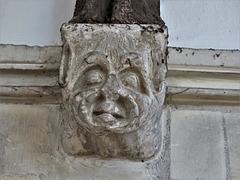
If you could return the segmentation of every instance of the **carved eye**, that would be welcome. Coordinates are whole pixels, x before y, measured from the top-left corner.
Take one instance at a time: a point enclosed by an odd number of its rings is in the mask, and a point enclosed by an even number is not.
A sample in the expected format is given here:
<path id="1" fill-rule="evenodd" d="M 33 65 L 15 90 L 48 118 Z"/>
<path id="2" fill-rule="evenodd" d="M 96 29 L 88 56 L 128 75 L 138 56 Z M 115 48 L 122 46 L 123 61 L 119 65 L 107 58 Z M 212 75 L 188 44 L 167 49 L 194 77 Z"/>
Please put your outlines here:
<path id="1" fill-rule="evenodd" d="M 122 84 L 125 86 L 136 89 L 140 89 L 140 83 L 139 78 L 136 74 L 132 73 L 127 73 L 127 75 L 126 73 L 122 79 Z"/>
<path id="2" fill-rule="evenodd" d="M 101 73 L 96 71 L 97 72 L 90 72 L 86 75 L 84 85 L 87 87 L 100 84 L 103 82 L 103 77 Z"/>

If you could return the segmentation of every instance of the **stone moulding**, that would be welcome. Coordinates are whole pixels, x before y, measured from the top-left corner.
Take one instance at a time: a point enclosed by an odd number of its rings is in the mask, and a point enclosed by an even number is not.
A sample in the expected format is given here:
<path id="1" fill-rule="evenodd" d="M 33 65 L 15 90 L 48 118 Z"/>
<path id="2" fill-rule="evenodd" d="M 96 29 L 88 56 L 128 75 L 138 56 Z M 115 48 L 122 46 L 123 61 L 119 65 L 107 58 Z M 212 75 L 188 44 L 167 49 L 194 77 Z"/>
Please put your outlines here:
<path id="1" fill-rule="evenodd" d="M 240 72 L 239 61 L 240 51 L 234 50 L 221 50 L 193 49 L 168 47 L 168 74 L 166 79 L 168 99 L 167 97 L 167 104 L 206 105 L 240 105 L 239 96 L 240 82 L 239 84 Z M 20 45 L 0 45 L 0 102 L 9 103 L 54 104 L 61 103 L 62 97 L 61 89 L 58 84 L 59 69 L 62 51 L 62 47 L 58 46 L 32 47 Z"/>
<path id="2" fill-rule="evenodd" d="M 76 125 L 69 125 L 69 127 L 77 127 L 76 134 L 80 142 L 73 144 L 79 144 L 79 147 L 70 148 L 74 146 L 69 144 L 69 140 L 63 141 L 63 145 L 68 153 L 75 155 L 96 155 L 105 158 L 118 158 L 139 159 L 144 160 L 154 157 L 160 149 L 162 145 L 162 136 L 161 117 L 163 105 L 165 99 L 166 85 L 165 80 L 167 68 L 166 63 L 167 28 L 156 25 L 132 25 L 120 24 L 116 25 L 90 24 L 64 24 L 61 29 L 63 42 L 63 52 L 62 61 L 60 67 L 60 83 L 63 88 L 63 102 L 71 120 L 68 120 L 69 123 L 76 123 Z"/>

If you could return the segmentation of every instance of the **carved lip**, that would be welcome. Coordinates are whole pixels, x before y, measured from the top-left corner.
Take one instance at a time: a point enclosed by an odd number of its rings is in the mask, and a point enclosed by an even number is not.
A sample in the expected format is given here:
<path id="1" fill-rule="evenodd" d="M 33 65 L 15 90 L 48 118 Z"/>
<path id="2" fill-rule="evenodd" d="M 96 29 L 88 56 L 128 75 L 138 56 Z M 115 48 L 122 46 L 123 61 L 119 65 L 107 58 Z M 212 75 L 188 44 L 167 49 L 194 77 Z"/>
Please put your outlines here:
<path id="1" fill-rule="evenodd" d="M 109 123 L 115 122 L 116 123 L 118 121 L 117 118 L 116 118 L 112 115 L 107 113 L 103 113 L 95 117 L 99 120 L 97 121 Z"/>
<path id="2" fill-rule="evenodd" d="M 98 117 L 110 119 L 121 119 L 126 118 L 126 114 L 124 110 L 118 105 L 114 102 L 109 101 L 105 101 L 101 103 L 96 106 L 93 111 L 93 114 Z"/>

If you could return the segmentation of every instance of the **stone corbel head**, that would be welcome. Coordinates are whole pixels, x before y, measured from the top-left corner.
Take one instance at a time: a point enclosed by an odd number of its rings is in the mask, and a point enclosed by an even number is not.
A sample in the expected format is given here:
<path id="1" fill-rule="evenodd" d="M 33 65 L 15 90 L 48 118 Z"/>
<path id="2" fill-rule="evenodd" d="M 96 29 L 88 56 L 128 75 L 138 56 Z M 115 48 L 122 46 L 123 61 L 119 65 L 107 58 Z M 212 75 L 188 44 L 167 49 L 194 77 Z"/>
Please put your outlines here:
<path id="1" fill-rule="evenodd" d="M 166 27 L 161 27 L 157 25 L 128 25 L 120 24 L 116 25 L 86 24 L 64 24 L 61 29 L 63 42 L 63 53 L 60 71 L 60 82 L 63 88 L 63 98 L 64 104 L 71 118 L 75 121 L 78 128 L 77 137 L 80 140 L 82 148 L 74 154 L 83 155 L 96 155 L 107 158 L 111 157 L 116 158 L 121 157 L 135 159 L 145 159 L 153 157 L 161 147 L 161 142 L 162 135 L 160 119 L 164 102 L 166 87 L 165 82 L 166 70 L 166 55 L 167 33 Z"/>

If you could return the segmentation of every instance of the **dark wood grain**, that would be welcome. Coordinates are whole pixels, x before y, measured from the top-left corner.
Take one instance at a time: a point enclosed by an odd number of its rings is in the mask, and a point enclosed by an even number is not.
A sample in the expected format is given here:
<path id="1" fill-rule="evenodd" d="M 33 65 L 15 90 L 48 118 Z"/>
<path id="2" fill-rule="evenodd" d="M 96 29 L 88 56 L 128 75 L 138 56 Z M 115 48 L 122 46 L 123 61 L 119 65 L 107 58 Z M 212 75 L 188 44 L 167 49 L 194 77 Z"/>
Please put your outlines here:
<path id="1" fill-rule="evenodd" d="M 164 23 L 160 17 L 160 0 L 77 0 L 74 13 L 74 17 L 69 21 L 72 23 L 103 23 L 124 24 L 157 24 L 164 25 Z"/>

